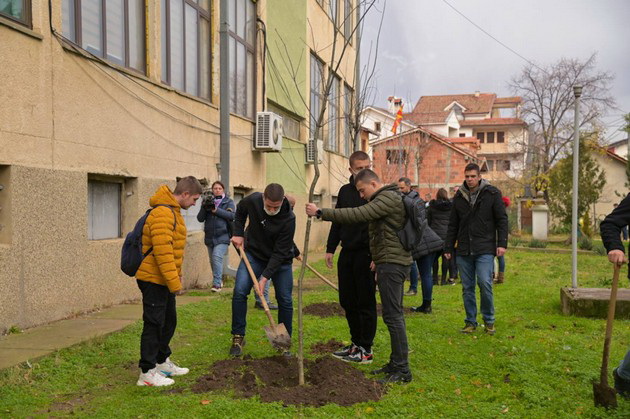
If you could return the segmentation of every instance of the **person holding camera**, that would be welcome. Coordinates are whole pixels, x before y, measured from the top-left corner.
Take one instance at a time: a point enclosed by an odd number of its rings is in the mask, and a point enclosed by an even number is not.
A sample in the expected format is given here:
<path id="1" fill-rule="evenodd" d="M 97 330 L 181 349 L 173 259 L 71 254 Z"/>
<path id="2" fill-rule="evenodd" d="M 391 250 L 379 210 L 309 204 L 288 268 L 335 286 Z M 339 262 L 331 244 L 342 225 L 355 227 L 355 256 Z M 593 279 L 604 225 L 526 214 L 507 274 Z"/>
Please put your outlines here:
<path id="1" fill-rule="evenodd" d="M 227 252 L 232 234 L 232 224 L 234 220 L 235 212 L 235 205 L 233 200 L 226 196 L 224 184 L 219 181 L 215 181 L 211 186 L 212 195 L 205 195 L 202 206 L 197 216 L 198 221 L 204 223 L 205 241 L 208 250 L 213 276 L 213 283 L 211 291 L 216 292 L 221 292 L 222 285 L 223 258 Z"/>

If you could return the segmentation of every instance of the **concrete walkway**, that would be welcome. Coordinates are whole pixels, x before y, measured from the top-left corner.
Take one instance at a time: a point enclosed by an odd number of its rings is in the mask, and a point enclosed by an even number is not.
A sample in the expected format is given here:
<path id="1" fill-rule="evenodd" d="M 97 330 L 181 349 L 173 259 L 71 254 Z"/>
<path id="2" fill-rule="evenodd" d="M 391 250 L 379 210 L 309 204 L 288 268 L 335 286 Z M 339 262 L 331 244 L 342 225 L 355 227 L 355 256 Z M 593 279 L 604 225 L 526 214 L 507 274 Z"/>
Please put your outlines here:
<path id="1" fill-rule="evenodd" d="M 51 353 L 60 349 L 120 330 L 142 318 L 142 305 L 139 301 L 136 303 L 116 305 L 99 311 L 76 318 L 58 321 L 48 324 L 28 329 L 21 333 L 8 335 L 0 337 L 0 369 L 7 368 Z M 183 295 L 176 298 L 178 306 L 209 300 L 209 296 L 189 296 Z"/>

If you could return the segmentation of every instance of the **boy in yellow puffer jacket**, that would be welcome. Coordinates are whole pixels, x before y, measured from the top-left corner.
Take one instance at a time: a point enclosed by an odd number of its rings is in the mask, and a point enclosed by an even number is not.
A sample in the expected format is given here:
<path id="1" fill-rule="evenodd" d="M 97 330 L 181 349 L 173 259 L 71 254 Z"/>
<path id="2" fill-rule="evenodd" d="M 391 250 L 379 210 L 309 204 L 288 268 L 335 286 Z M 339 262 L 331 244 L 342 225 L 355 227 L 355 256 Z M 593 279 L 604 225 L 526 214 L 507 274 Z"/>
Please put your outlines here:
<path id="1" fill-rule="evenodd" d="M 179 367 L 169 360 L 171 352 L 169 344 L 177 326 L 175 297 L 182 289 L 181 269 L 187 232 L 184 220 L 180 211 L 193 206 L 202 193 L 202 186 L 195 177 L 189 176 L 179 180 L 173 193 L 166 185 L 160 186 L 150 200 L 151 211 L 144 224 L 142 240 L 143 254 L 152 249 L 144 259 L 136 274 L 137 283 L 142 293 L 143 305 L 143 328 L 140 347 L 141 357 L 139 363 L 141 371 L 137 386 L 163 386 L 175 383 L 169 376 L 184 375 L 190 371 L 186 368 Z"/>

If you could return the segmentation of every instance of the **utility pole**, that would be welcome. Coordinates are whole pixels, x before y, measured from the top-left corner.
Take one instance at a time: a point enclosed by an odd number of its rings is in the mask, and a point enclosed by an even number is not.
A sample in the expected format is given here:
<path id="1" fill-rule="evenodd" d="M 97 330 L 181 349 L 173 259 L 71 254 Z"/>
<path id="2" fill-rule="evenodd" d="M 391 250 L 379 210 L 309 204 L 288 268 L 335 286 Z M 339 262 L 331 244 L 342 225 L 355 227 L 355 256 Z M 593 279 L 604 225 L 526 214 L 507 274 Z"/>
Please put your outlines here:
<path id="1" fill-rule="evenodd" d="M 220 162 L 218 166 L 220 178 L 227 188 L 226 192 L 230 192 L 230 181 L 229 177 L 230 171 L 230 107 L 229 70 L 229 36 L 228 34 L 229 24 L 228 20 L 229 0 L 220 0 L 220 25 L 219 29 L 220 37 Z"/>
<path id="2" fill-rule="evenodd" d="M 572 287 L 577 289 L 577 238 L 579 226 L 578 225 L 578 184 L 579 162 L 579 111 L 580 97 L 582 93 L 582 86 L 574 86 L 573 88 L 575 100 L 574 121 L 574 139 L 573 162 L 573 174 L 572 197 Z"/>

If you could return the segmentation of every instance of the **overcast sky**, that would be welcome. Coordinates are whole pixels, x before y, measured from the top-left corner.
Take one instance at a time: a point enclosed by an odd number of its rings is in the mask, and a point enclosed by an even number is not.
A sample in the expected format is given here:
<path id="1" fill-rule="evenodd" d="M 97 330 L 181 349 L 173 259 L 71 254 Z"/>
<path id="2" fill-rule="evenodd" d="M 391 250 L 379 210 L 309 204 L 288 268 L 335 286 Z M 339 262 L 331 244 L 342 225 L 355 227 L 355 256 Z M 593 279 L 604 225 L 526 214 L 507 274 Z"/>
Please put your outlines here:
<path id="1" fill-rule="evenodd" d="M 406 111 L 411 110 L 421 95 L 431 95 L 484 92 L 507 96 L 512 94 L 507 84 L 512 76 L 518 74 L 525 64 L 524 60 L 481 31 L 441 0 L 380 0 L 375 11 L 368 15 L 361 43 L 362 66 L 368 61 L 368 54 L 374 55 L 378 25 L 384 9 L 383 26 L 380 37 L 372 103 L 377 106 L 386 107 L 389 94 L 404 97 Z M 486 0 L 446 0 L 461 13 L 519 54 L 539 65 L 548 65 L 563 57 L 584 60 L 594 52 L 598 52 L 597 69 L 615 74 L 611 92 L 621 110 L 613 110 L 605 120 L 609 126 L 606 136 L 609 142 L 626 137 L 618 131 L 622 114 L 630 112 L 630 0 L 530 0 L 526 1 Z"/>

